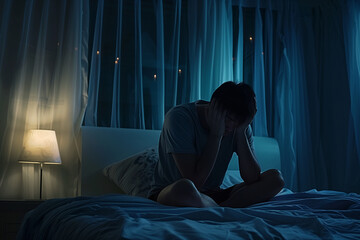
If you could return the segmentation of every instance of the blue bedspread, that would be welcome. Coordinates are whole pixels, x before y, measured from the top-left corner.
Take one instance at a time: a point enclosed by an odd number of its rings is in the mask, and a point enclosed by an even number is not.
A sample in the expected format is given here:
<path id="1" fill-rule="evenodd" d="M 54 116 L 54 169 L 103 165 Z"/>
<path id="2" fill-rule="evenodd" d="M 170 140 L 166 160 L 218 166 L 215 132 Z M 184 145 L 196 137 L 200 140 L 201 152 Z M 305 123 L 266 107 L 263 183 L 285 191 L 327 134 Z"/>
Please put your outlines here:
<path id="1" fill-rule="evenodd" d="M 17 239 L 142 239 L 263 239 L 360 239 L 360 195 L 331 191 L 318 191 L 314 190 L 301 193 L 292 193 L 288 190 L 277 196 L 270 201 L 242 209 L 218 207 L 214 208 L 183 208 L 164 206 L 147 199 L 123 195 L 107 195 L 96 197 L 82 197 L 47 200 L 26 215 Z"/>

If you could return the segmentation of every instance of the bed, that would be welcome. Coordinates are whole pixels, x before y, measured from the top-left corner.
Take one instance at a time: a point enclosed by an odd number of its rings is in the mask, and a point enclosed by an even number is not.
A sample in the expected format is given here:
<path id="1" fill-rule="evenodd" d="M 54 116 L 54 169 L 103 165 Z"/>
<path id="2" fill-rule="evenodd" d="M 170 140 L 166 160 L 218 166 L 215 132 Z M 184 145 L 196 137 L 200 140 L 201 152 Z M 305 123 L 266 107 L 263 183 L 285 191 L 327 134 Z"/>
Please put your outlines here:
<path id="1" fill-rule="evenodd" d="M 160 132 L 155 130 L 117 129 L 97 127 L 82 127 L 82 147 L 81 196 L 69 198 L 47 200 L 25 216 L 17 239 L 183 239 L 360 239 L 360 194 L 334 191 L 318 191 L 314 189 L 304 192 L 293 192 L 285 188 L 279 194 L 269 201 L 241 209 L 219 207 L 207 208 L 184 208 L 164 206 L 143 197 L 148 177 L 146 172 L 154 165 L 148 163 L 156 161 L 156 147 Z M 275 139 L 263 137 L 254 137 L 255 154 L 263 170 L 274 168 L 280 169 L 281 164 L 278 144 Z M 224 187 L 240 181 L 236 158 L 233 156 L 223 183 Z M 138 167 L 138 171 L 134 171 L 134 165 Z"/>

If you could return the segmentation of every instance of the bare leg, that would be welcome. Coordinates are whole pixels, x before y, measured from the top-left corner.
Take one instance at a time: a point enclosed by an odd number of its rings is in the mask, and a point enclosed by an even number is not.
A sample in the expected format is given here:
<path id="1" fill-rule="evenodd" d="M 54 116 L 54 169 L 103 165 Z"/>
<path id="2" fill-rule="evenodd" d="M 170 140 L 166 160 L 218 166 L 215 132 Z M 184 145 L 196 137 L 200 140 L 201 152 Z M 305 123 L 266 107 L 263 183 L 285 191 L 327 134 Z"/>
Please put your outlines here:
<path id="1" fill-rule="evenodd" d="M 218 206 L 214 200 L 206 195 L 199 192 L 191 180 L 185 179 L 181 179 L 164 188 L 158 195 L 157 202 L 166 205 L 184 207 L 211 207 Z"/>
<path id="2" fill-rule="evenodd" d="M 270 169 L 270 170 L 263 172 L 260 177 L 259 181 L 248 185 L 243 183 L 236 185 L 231 193 L 230 198 L 220 204 L 220 206 L 233 207 L 245 207 L 249 206 L 253 204 L 267 201 L 273 197 L 280 192 L 284 185 L 284 182 L 279 171 L 275 169 Z"/>

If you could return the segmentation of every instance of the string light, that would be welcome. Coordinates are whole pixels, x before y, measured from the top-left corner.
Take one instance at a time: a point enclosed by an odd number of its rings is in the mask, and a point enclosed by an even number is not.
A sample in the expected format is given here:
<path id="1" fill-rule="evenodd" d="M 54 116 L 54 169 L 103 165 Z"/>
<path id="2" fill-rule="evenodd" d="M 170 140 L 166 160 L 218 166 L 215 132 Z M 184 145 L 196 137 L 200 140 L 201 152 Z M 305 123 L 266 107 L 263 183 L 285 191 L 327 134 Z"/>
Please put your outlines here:
<path id="1" fill-rule="evenodd" d="M 253 40 L 252 36 L 250 36 L 249 39 L 251 42 Z"/>
<path id="2" fill-rule="evenodd" d="M 182 70 L 180 69 L 179 68 L 178 72 L 181 77 Z"/>
<path id="3" fill-rule="evenodd" d="M 157 77 L 157 76 L 155 73 L 153 77 L 154 79 L 155 81 Z"/>
<path id="4" fill-rule="evenodd" d="M 101 54 L 100 53 L 99 49 L 98 51 L 97 49 L 97 55 Z"/>
<path id="5" fill-rule="evenodd" d="M 118 61 L 116 59 L 115 64 L 118 64 Z"/>

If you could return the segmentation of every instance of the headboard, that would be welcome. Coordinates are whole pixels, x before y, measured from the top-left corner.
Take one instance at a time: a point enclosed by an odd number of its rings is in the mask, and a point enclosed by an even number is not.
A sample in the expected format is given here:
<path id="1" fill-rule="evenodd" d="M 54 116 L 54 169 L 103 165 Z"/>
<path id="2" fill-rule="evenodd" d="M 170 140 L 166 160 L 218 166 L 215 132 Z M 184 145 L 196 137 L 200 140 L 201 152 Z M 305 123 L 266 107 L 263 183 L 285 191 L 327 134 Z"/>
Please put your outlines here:
<path id="1" fill-rule="evenodd" d="M 112 163 L 119 161 L 150 147 L 158 145 L 158 141 L 160 134 L 160 130 L 150 130 L 119 128 L 95 127 L 88 127 L 84 126 L 81 128 L 82 142 L 81 169 L 81 195 L 99 195 L 109 193 L 121 193 L 120 189 L 103 175 L 102 169 Z M 280 154 L 278 144 L 275 139 L 266 137 L 254 137 L 254 144 L 255 154 L 261 167 L 262 171 L 273 168 L 280 169 Z M 228 169 L 238 169 L 237 157 L 233 156 Z"/>

